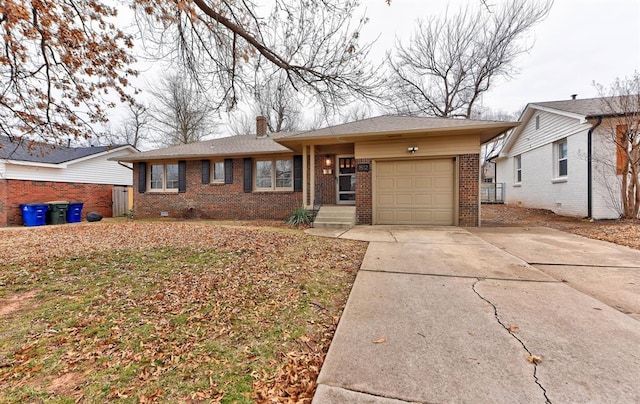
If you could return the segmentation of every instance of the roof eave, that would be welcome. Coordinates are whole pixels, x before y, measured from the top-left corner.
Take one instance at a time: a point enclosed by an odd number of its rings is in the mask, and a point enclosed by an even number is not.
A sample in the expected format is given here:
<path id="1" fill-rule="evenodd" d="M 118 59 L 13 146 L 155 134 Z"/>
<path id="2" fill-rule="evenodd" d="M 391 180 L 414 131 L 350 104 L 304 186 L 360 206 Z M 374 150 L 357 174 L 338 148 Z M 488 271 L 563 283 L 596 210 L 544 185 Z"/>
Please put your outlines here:
<path id="1" fill-rule="evenodd" d="M 418 135 L 464 135 L 470 132 L 478 133 L 481 138 L 481 143 L 484 143 L 519 125 L 521 122 L 498 122 L 489 124 L 446 127 L 422 128 L 406 130 L 394 130 L 343 134 L 339 133 L 328 135 L 306 136 L 297 136 L 274 139 L 277 143 L 290 147 L 304 143 L 326 144 L 331 143 L 340 143 L 373 140 L 379 140 L 385 136 L 392 137 Z"/>
<path id="2" fill-rule="evenodd" d="M 240 153 L 235 152 L 231 153 L 218 153 L 196 154 L 182 154 L 168 155 L 146 156 L 132 155 L 134 156 L 120 156 L 108 159 L 113 161 L 128 162 L 134 163 L 135 162 L 153 161 L 172 160 L 194 160 L 208 158 L 210 159 L 218 157 L 222 158 L 227 157 L 239 157 L 261 155 L 289 154 L 295 152 L 289 149 L 290 150 L 248 152 Z"/>

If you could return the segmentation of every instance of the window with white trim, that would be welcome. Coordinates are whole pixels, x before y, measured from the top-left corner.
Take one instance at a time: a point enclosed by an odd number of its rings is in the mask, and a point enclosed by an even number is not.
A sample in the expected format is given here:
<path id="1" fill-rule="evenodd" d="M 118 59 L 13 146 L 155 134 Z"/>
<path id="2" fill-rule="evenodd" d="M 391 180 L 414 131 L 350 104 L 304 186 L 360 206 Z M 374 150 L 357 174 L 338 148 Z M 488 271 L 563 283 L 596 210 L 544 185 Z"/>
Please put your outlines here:
<path id="1" fill-rule="evenodd" d="M 555 176 L 558 177 L 566 177 L 568 174 L 567 146 L 567 139 L 564 139 L 555 143 L 555 151 L 556 159 Z"/>
<path id="2" fill-rule="evenodd" d="M 522 179 L 522 160 L 521 155 L 519 155 L 514 157 L 514 165 L 515 171 L 514 175 L 515 183 L 521 183 Z"/>
<path id="3" fill-rule="evenodd" d="M 224 183 L 225 181 L 225 170 L 224 161 L 213 161 L 212 164 L 212 182 L 215 183 Z"/>
<path id="4" fill-rule="evenodd" d="M 178 173 L 179 171 L 177 163 L 172 163 L 170 164 L 151 164 L 149 175 L 149 189 L 152 191 L 178 191 L 179 176 Z"/>
<path id="5" fill-rule="evenodd" d="M 293 190 L 293 160 L 289 159 L 275 159 L 273 160 L 256 160 L 255 165 L 255 190 Z"/>

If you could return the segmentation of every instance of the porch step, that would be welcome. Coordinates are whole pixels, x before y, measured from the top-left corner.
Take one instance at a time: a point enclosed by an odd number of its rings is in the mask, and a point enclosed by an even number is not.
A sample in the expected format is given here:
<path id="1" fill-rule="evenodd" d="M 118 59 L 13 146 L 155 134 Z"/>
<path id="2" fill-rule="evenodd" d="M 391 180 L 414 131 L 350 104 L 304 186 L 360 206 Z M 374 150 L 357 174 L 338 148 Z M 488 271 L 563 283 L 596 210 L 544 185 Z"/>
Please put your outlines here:
<path id="1" fill-rule="evenodd" d="M 318 212 L 312 227 L 319 228 L 350 228 L 355 225 L 356 217 L 356 211 L 355 206 L 322 206 Z"/>

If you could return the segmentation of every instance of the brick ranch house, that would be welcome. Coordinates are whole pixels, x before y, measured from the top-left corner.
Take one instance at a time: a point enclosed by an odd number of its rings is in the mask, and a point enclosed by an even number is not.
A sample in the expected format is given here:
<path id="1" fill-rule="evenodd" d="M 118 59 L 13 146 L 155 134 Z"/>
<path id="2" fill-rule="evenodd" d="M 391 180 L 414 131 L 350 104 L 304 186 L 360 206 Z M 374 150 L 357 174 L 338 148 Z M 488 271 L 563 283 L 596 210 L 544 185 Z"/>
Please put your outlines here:
<path id="1" fill-rule="evenodd" d="M 144 152 L 116 159 L 134 164 L 134 209 L 136 218 L 162 217 L 228 219 L 284 219 L 300 206 L 337 205 L 355 205 L 357 224 L 408 224 L 479 226 L 479 156 L 481 144 L 515 127 L 519 123 L 490 121 L 398 116 L 381 116 L 312 131 L 292 133 L 266 133 L 266 122 L 263 117 L 257 117 L 257 135 L 240 135 Z"/>
<path id="2" fill-rule="evenodd" d="M 67 147 L 26 141 L 12 140 L 4 136 L 0 136 L 0 226 L 22 225 L 22 215 L 20 204 L 45 202 L 59 200 L 84 203 L 83 213 L 94 211 L 106 217 L 112 216 L 112 195 L 114 187 L 126 188 L 132 186 L 131 168 L 107 159 L 118 156 L 124 157 L 138 152 L 131 146 Z"/>

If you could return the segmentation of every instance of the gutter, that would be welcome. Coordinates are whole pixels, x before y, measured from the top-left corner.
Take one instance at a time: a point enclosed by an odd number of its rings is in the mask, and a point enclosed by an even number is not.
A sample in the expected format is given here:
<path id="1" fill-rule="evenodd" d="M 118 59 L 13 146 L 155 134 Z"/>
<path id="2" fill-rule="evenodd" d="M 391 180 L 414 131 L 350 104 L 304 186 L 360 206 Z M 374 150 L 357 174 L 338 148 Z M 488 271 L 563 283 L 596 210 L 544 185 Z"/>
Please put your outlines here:
<path id="1" fill-rule="evenodd" d="M 131 167 L 125 164 L 120 161 L 117 161 L 117 163 L 121 166 L 131 170 L 133 170 L 133 167 Z"/>
<path id="2" fill-rule="evenodd" d="M 587 218 L 592 219 L 592 209 L 593 201 L 592 192 L 593 186 L 592 163 L 592 135 L 594 131 L 602 122 L 602 116 L 598 116 L 597 121 L 589 130 L 587 136 L 587 158 L 588 162 L 587 171 L 588 180 L 587 187 L 587 203 L 588 205 Z"/>

